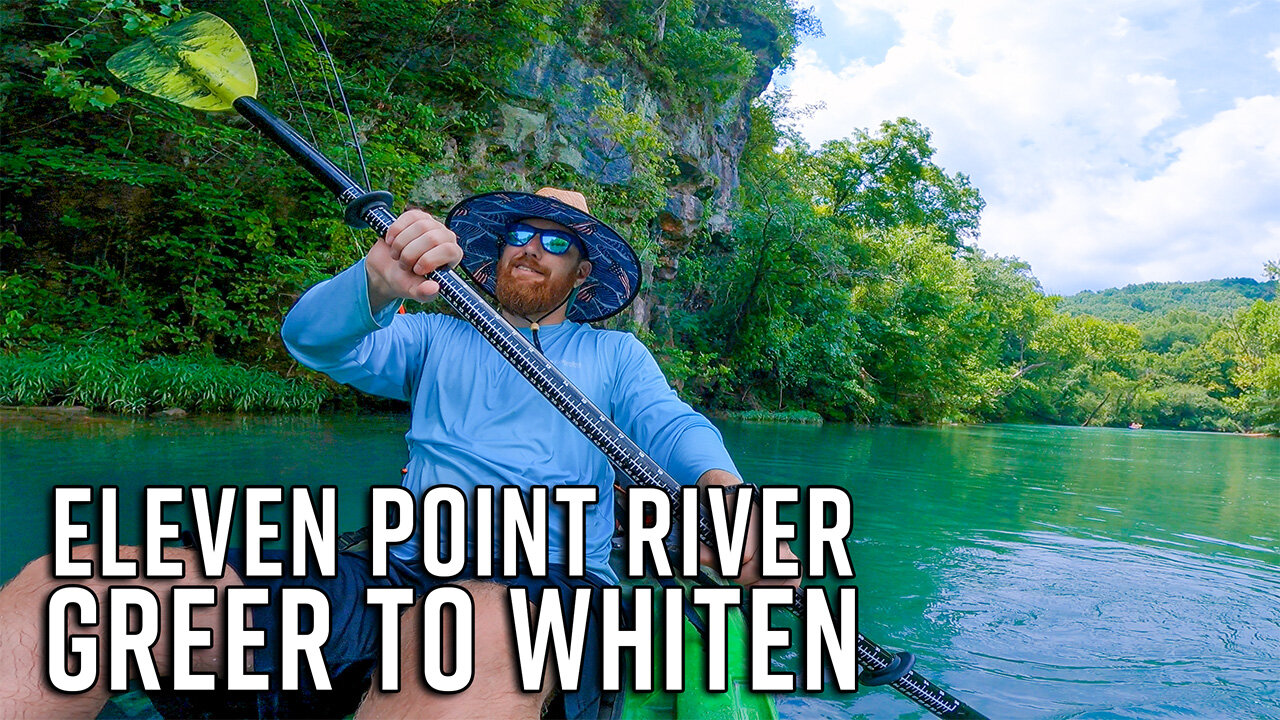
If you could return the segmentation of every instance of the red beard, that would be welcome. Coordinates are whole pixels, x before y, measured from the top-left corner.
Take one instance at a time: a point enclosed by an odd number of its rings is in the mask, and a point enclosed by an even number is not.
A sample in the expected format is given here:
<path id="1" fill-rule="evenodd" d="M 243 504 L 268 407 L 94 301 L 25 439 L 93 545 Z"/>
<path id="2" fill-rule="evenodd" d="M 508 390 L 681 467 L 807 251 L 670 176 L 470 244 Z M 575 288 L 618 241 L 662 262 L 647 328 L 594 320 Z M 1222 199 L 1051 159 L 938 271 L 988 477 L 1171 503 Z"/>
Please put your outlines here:
<path id="1" fill-rule="evenodd" d="M 567 274 L 563 277 L 557 277 L 528 257 L 517 255 L 500 263 L 496 280 L 496 295 L 502 306 L 512 313 L 534 320 L 540 315 L 550 312 L 565 301 L 574 286 L 575 274 Z M 542 276 L 533 276 L 523 273 L 517 274 L 513 271 L 519 265 L 542 272 Z"/>

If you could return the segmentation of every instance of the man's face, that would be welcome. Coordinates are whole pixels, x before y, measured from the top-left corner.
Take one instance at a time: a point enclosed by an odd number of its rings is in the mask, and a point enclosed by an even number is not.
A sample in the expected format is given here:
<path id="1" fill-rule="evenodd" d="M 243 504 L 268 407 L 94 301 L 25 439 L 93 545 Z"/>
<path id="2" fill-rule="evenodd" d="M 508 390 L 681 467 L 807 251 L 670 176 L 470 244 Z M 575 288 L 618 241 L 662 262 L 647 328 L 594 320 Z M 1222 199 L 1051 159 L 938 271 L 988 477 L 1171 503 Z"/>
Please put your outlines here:
<path id="1" fill-rule="evenodd" d="M 531 319 L 548 312 L 564 301 L 573 287 L 582 283 L 591 272 L 591 263 L 581 259 L 580 251 L 576 244 L 560 256 L 544 251 L 539 235 L 524 246 L 504 246 L 499 262 L 496 283 L 496 294 L 501 304 L 509 311 Z M 570 230 L 559 223 L 537 218 L 531 218 L 521 221 L 540 229 Z"/>

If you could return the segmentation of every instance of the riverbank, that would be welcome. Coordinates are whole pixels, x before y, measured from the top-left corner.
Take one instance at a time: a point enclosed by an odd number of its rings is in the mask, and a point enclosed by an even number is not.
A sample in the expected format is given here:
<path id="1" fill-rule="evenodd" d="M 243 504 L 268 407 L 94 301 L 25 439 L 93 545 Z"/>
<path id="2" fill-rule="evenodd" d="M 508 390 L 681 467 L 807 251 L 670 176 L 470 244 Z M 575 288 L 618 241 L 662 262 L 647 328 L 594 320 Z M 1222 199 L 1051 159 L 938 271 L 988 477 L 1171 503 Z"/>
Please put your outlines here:
<path id="1" fill-rule="evenodd" d="M 104 425 L 118 423 L 135 423 L 141 421 L 180 421 L 187 419 L 196 422 L 209 419 L 234 417 L 239 419 L 282 417 L 305 415 L 312 417 L 349 415 L 353 416 L 399 414 L 386 408 L 374 408 L 363 411 L 358 408 L 329 411 L 321 410 L 294 412 L 246 412 L 208 411 L 190 412 L 181 408 L 167 408 L 147 413 L 121 413 L 97 410 L 81 405 L 0 405 L 0 428 L 28 424 L 59 425 Z M 773 424 L 823 426 L 825 422 L 821 416 L 810 411 L 720 411 L 702 410 L 704 414 L 713 419 L 754 424 Z M 1280 432 L 1238 432 L 1187 430 L 1172 428 L 1143 428 L 1133 433 L 1175 432 L 1259 438 L 1280 439 Z M 1037 424 L 1026 427 L 1072 427 Z M 966 426 L 958 423 L 949 423 L 943 426 Z M 970 426 L 983 426 L 989 423 L 974 423 Z"/>
<path id="2" fill-rule="evenodd" d="M 807 410 L 795 411 L 774 411 L 760 410 L 738 411 L 718 411 L 703 411 L 709 417 L 744 422 L 767 423 L 782 423 L 816 425 L 824 425 L 824 419 L 819 413 Z"/>
<path id="3" fill-rule="evenodd" d="M 0 407 L 0 425 L 31 422 L 55 424 L 76 423 L 107 423 L 117 421 L 133 422 L 139 419 L 138 415 L 127 416 L 116 413 L 100 412 L 82 405 L 61 406 L 17 406 L 5 405 Z M 190 414 L 180 408 L 169 408 L 144 416 L 149 419 L 168 420 L 184 419 Z"/>
<path id="4" fill-rule="evenodd" d="M 319 379 L 283 376 L 264 369 L 236 364 L 211 355 L 197 354 L 143 358 L 113 345 L 87 345 L 53 347 L 17 353 L 0 353 L 0 405 L 24 407 L 82 407 L 139 417 L 180 409 L 186 412 L 283 412 L 316 411 L 333 397 L 332 390 Z"/>

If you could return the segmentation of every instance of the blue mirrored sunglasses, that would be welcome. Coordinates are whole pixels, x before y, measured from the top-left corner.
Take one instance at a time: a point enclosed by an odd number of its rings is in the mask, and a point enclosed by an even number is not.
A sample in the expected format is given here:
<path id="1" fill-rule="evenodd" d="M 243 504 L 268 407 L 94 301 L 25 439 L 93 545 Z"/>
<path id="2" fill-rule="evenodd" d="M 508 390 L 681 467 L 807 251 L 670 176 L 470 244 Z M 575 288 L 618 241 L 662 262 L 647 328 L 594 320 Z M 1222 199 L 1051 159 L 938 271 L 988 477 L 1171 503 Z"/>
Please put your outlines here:
<path id="1" fill-rule="evenodd" d="M 550 254 L 562 255 L 568 251 L 569 247 L 576 244 L 579 248 L 581 255 L 584 259 L 588 256 L 585 244 L 575 235 L 567 231 L 555 229 L 542 229 L 523 222 L 517 222 L 508 226 L 504 239 L 505 244 L 520 247 L 527 245 L 535 237 L 539 237 L 540 243 L 543 249 Z"/>

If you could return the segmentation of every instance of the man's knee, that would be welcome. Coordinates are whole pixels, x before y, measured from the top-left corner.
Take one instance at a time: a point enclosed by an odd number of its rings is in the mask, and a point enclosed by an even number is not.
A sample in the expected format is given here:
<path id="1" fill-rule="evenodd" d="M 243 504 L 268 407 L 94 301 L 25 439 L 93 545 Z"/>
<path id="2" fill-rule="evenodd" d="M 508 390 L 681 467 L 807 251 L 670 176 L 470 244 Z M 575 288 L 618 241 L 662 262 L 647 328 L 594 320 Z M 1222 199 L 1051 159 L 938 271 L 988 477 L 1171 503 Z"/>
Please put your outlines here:
<path id="1" fill-rule="evenodd" d="M 467 594 L 469 602 L 451 602 L 460 598 L 455 595 L 448 601 L 428 606 L 427 596 L 422 597 L 400 618 L 401 632 L 401 656 L 407 668 L 416 673 L 421 671 L 421 656 L 425 643 L 431 643 L 433 652 L 437 646 L 443 657 L 452 658 L 457 650 L 457 633 L 462 632 L 469 636 L 465 645 L 479 670 L 495 664 L 504 665 L 513 662 L 514 640 L 506 586 L 494 582 L 474 581 L 462 581 L 456 585 Z M 438 616 L 428 620 L 427 614 L 439 612 Z M 464 613 L 466 617 L 458 617 L 458 612 Z M 442 588 L 437 588 L 431 592 L 439 592 Z"/>
<path id="2" fill-rule="evenodd" d="M 110 586 L 110 582 L 96 575 L 88 577 L 59 577 L 56 573 L 55 558 L 51 553 L 29 561 L 21 571 L 0 589 L 0 596 L 7 606 L 15 607 L 18 598 L 47 597 L 59 587 L 70 585 L 79 585 L 85 587 L 94 593 L 100 604 L 105 598 L 106 590 Z M 96 571 L 98 554 L 96 546 L 80 545 L 71 548 L 69 555 L 72 562 L 89 562 Z"/>
<path id="3" fill-rule="evenodd" d="M 71 561 L 90 561 L 94 570 L 89 578 L 56 577 L 53 555 L 43 556 L 32 561 L 0 590 L 0 613 L 11 622 L 31 622 L 33 627 L 41 627 L 51 598 L 60 587 L 79 586 L 91 591 L 97 621 L 84 625 L 74 613 L 68 621 L 67 632 L 105 636 L 111 627 L 107 621 L 113 588 L 140 587 L 150 590 L 155 598 L 154 612 L 158 613 L 159 641 L 153 645 L 154 656 L 162 676 L 171 670 L 170 639 L 174 621 L 172 596 L 174 588 L 213 587 L 217 592 L 214 606 L 192 605 L 188 624 L 195 629 L 210 629 L 212 636 L 212 647 L 197 647 L 192 650 L 192 667 L 197 670 L 222 672 L 225 659 L 221 648 L 226 632 L 226 614 L 223 608 L 227 588 L 243 585 L 234 569 L 228 568 L 222 578 L 206 578 L 199 571 L 197 552 L 189 548 L 164 548 L 164 560 L 181 560 L 187 572 L 179 578 L 102 577 L 99 570 L 100 549 L 92 544 L 72 547 L 69 554 Z M 121 545 L 117 556 L 122 560 L 141 560 L 140 548 Z M 251 624 L 247 609 L 243 623 Z M 252 669 L 251 654 L 245 661 Z"/>
<path id="4" fill-rule="evenodd" d="M 42 606 L 43 602 L 33 602 L 35 598 L 45 598 L 58 586 L 66 583 L 54 577 L 52 555 L 46 555 L 31 561 L 15 576 L 0 589 L 0 613 L 20 612 L 24 609 L 34 610 Z"/>
<path id="5" fill-rule="evenodd" d="M 464 580 L 455 584 L 467 591 L 474 596 L 495 597 L 506 597 L 507 586 L 501 584 L 493 581 L 483 580 Z"/>
<path id="6" fill-rule="evenodd" d="M 440 613 L 438 623 L 431 623 L 444 631 L 439 636 L 431 638 L 432 642 L 440 641 L 446 651 L 451 652 L 454 643 L 453 630 L 460 626 L 456 610 L 463 610 L 469 617 L 462 619 L 461 626 L 473 628 L 476 634 L 488 635 L 495 625 L 506 628 L 508 624 L 496 621 L 506 616 L 506 588 L 498 583 L 478 581 L 461 581 L 456 586 L 466 593 L 465 601 L 454 594 L 447 600 L 438 604 L 433 602 L 428 609 L 428 595 L 418 598 L 408 611 L 401 615 L 400 622 L 402 638 L 407 641 L 402 643 L 402 654 L 407 654 L 410 648 L 417 647 L 422 638 L 426 613 L 435 611 Z M 430 591 L 439 592 L 443 587 Z"/>

